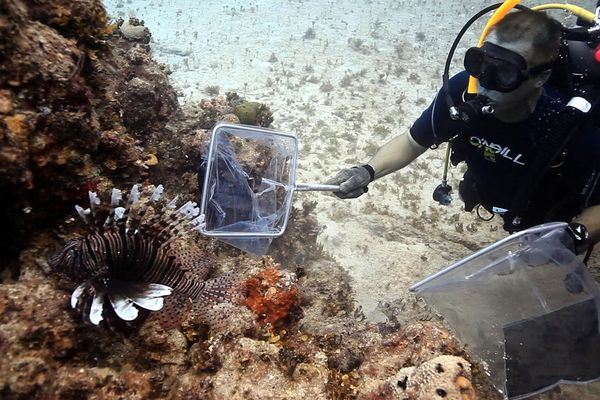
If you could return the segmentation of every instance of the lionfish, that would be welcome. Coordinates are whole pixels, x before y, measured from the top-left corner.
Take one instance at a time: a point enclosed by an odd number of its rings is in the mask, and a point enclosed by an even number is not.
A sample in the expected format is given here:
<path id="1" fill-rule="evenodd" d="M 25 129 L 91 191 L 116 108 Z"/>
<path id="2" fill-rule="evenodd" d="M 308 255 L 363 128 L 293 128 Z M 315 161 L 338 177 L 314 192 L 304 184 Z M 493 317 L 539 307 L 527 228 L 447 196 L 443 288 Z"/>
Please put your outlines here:
<path id="1" fill-rule="evenodd" d="M 180 323 L 191 308 L 198 319 L 211 325 L 226 317 L 216 306 L 224 303 L 235 304 L 243 295 L 243 291 L 235 286 L 235 275 L 229 274 L 206 280 L 214 265 L 208 254 L 195 243 L 192 236 L 202 221 L 197 204 L 190 201 L 177 208 L 177 197 L 168 202 L 161 200 L 164 189 L 162 185 L 147 188 L 140 193 L 140 185 L 133 185 L 126 202 L 122 207 L 123 194 L 121 190 L 112 189 L 110 207 L 102 209 L 100 199 L 95 192 L 89 192 L 90 207 L 86 209 L 80 206 L 74 207 L 86 226 L 88 233 L 81 238 L 70 240 L 61 251 L 49 258 L 50 266 L 68 277 L 78 285 L 71 294 L 71 305 L 95 326 L 104 320 L 111 328 L 123 323 L 129 327 L 136 327 L 152 312 L 158 312 L 156 316 L 164 327 L 173 327 Z"/>

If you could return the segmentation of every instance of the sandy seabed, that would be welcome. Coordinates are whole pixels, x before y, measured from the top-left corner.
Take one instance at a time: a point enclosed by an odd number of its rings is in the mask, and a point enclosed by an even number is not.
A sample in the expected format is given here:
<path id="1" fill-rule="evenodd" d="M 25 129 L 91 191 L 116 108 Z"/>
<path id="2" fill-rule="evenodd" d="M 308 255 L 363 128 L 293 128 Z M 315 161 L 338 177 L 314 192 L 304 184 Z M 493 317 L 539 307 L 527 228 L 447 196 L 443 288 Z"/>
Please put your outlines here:
<path id="1" fill-rule="evenodd" d="M 413 122 L 433 99 L 438 89 L 447 52 L 457 32 L 472 15 L 492 2 L 471 0 L 459 2 L 431 1 L 354 0 L 258 1 L 113 0 L 104 2 L 112 17 L 139 17 L 152 32 L 152 49 L 157 60 L 170 65 L 172 83 L 178 91 L 181 103 L 188 106 L 217 92 L 236 91 L 250 100 L 264 102 L 274 111 L 274 128 L 296 134 L 300 145 L 298 182 L 322 183 L 341 168 L 366 163 L 379 146 L 399 134 L 406 133 Z M 381 320 L 392 313 L 402 321 L 418 317 L 420 310 L 407 290 L 411 285 L 447 265 L 504 236 L 499 217 L 485 223 L 474 214 L 464 213 L 458 195 L 450 206 L 440 206 L 431 199 L 432 190 L 441 182 L 444 148 L 427 152 L 410 166 L 371 184 L 369 192 L 358 199 L 342 201 L 329 194 L 312 192 L 296 194 L 295 201 L 316 200 L 319 223 L 324 226 L 319 241 L 353 277 L 356 300 L 370 319 Z M 476 24 L 465 36 L 456 53 L 452 71 L 459 72 L 465 49 L 476 43 L 483 24 Z M 450 172 L 450 184 L 456 188 L 463 169 L 454 167 Z M 593 9 L 594 1 L 576 2 L 587 9 Z M 542 2 L 523 2 L 528 7 Z M 562 13 L 552 14 L 562 19 Z"/>

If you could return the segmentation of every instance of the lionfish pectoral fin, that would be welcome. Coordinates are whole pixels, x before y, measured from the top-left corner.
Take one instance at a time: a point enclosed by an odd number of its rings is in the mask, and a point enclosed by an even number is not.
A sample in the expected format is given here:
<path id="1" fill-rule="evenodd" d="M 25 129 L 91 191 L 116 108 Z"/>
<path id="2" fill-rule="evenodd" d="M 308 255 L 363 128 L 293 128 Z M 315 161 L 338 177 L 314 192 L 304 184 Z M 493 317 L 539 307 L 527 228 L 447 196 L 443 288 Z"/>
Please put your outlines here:
<path id="1" fill-rule="evenodd" d="M 164 304 L 164 297 L 172 294 L 173 290 L 172 288 L 166 285 L 151 283 L 146 285 L 146 287 L 143 291 L 139 292 L 137 296 L 132 297 L 132 299 L 135 303 L 141 307 L 151 311 L 157 311 L 163 308 Z"/>
<path id="2" fill-rule="evenodd" d="M 164 300 L 161 296 L 156 298 L 133 298 L 132 301 L 138 306 L 151 311 L 156 311 L 161 310 L 164 304 Z"/>
<path id="3" fill-rule="evenodd" d="M 172 294 L 173 290 L 172 288 L 166 285 L 153 283 L 148 283 L 150 284 L 145 284 L 146 288 L 140 293 L 144 296 L 149 297 L 161 297 L 166 296 Z"/>
<path id="4" fill-rule="evenodd" d="M 122 281 L 113 279 L 110 286 L 111 293 L 114 293 L 110 297 L 113 303 L 113 298 L 121 301 L 113 304 L 118 317 L 128 321 L 137 318 L 137 311 L 136 306 L 152 311 L 157 311 L 163 308 L 164 302 L 164 297 L 172 294 L 173 290 L 171 287 L 165 285 L 153 283 L 135 283 Z M 130 309 L 135 309 L 135 316 L 132 315 L 133 311 Z M 125 300 L 128 304 L 121 303 Z"/>
<path id="5" fill-rule="evenodd" d="M 115 312 L 120 319 L 127 321 L 132 321 L 136 319 L 139 312 L 137 308 L 136 308 L 132 299 L 117 293 L 109 293 L 109 299 Z"/>
<path id="6" fill-rule="evenodd" d="M 70 303 L 72 308 L 74 309 L 78 306 L 77 305 L 81 299 L 81 297 L 84 292 L 86 288 L 86 283 L 84 283 L 80 285 L 72 292 L 71 299 Z"/>
<path id="7" fill-rule="evenodd" d="M 166 298 L 164 302 L 164 306 L 156 315 L 156 317 L 163 328 L 168 329 L 174 328 L 181 324 L 186 317 L 191 308 L 185 296 L 175 294 Z"/>
<path id="8" fill-rule="evenodd" d="M 89 318 L 92 324 L 97 325 L 103 320 L 103 315 L 102 317 L 103 309 L 104 297 L 104 293 L 96 292 L 94 296 L 90 310 Z"/>
<path id="9" fill-rule="evenodd" d="M 196 303 L 212 304 L 213 305 L 223 302 L 228 302 L 235 303 L 241 301 L 245 296 L 245 290 L 238 281 L 239 275 L 232 273 L 228 273 L 215 278 L 204 281 L 202 290 L 195 296 L 194 301 Z"/>

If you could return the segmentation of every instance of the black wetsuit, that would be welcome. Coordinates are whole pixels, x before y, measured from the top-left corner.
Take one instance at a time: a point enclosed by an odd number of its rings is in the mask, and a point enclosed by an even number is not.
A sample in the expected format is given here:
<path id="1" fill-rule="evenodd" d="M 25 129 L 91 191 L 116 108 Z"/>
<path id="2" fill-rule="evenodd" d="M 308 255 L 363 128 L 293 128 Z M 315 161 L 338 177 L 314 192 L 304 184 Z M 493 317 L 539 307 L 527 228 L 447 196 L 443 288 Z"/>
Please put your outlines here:
<path id="1" fill-rule="evenodd" d="M 525 174 L 527 164 L 533 160 L 541 143 L 552 128 L 552 121 L 563 106 L 559 92 L 547 84 L 534 112 L 526 120 L 515 123 L 505 123 L 492 116 L 486 116 L 480 128 L 467 127 L 461 122 L 451 120 L 443 95 L 438 95 L 436 103 L 429 106 L 415 122 L 410 131 L 416 142 L 425 147 L 445 142 L 457 135 L 453 145 L 453 162 L 465 161 L 468 168 L 461 186 L 461 192 L 467 211 L 479 202 L 488 210 L 509 209 L 511 202 Z M 569 221 L 587 207 L 600 204 L 600 129 L 590 122 L 574 134 L 561 157 L 554 162 L 555 166 L 549 169 L 534 194 L 520 227 L 522 229 L 545 222 L 554 221 Z M 450 93 L 455 102 L 459 102 L 468 82 L 468 73 L 462 72 L 450 79 Z"/>

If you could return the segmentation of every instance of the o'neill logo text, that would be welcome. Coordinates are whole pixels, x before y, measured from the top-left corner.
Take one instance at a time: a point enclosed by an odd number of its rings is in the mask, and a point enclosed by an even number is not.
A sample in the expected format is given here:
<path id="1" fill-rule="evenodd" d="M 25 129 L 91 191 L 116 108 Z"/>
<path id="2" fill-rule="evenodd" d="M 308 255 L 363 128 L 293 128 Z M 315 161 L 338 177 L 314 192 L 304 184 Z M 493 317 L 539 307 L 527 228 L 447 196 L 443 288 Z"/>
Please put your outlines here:
<path id="1" fill-rule="evenodd" d="M 523 154 L 511 155 L 511 149 L 500 145 L 495 143 L 490 143 L 486 140 L 475 136 L 470 136 L 470 144 L 478 148 L 483 148 L 484 154 L 484 158 L 489 161 L 496 162 L 496 156 L 498 155 L 503 157 L 517 164 L 522 165 L 526 165 L 520 160 Z"/>

